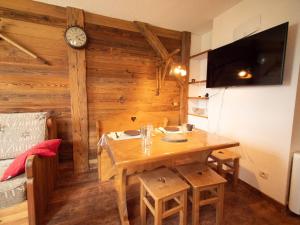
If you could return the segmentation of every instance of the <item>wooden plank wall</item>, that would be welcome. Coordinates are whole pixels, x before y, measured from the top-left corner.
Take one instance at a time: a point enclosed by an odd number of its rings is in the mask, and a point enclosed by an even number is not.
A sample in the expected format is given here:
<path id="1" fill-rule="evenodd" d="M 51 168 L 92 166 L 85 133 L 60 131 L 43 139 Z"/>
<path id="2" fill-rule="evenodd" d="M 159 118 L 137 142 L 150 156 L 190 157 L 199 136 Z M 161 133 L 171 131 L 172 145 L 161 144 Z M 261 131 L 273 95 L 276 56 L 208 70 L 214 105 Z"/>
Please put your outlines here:
<path id="1" fill-rule="evenodd" d="M 115 29 L 107 27 L 90 24 L 86 24 L 86 28 L 90 41 L 87 50 L 87 84 L 90 137 L 90 159 L 96 158 L 96 136 L 95 121 L 107 119 L 116 114 L 128 113 L 134 116 L 140 111 L 147 112 L 161 116 L 165 116 L 169 118 L 170 122 L 174 124 L 178 123 L 179 115 L 179 89 L 175 80 L 168 76 L 159 96 L 156 96 L 156 83 L 155 76 L 156 62 L 157 58 L 155 53 L 140 33 Z M 179 47 L 180 49 L 181 41 L 179 40 L 161 38 L 166 47 L 171 51 Z"/>
<path id="2" fill-rule="evenodd" d="M 66 10 L 63 8 L 25 0 L 0 0 L 0 18 L 4 25 L 4 33 L 28 48 L 51 63 L 51 66 L 42 65 L 0 40 L 0 112 L 39 111 L 50 111 L 58 117 L 58 136 L 64 139 L 64 145 L 61 151 L 60 159 L 65 160 L 72 159 L 72 128 L 70 104 L 70 92 L 68 74 L 68 63 L 67 46 L 64 40 L 64 31 L 66 27 Z M 96 133 L 95 126 L 96 120 L 102 120 L 119 113 L 127 113 L 134 115 L 140 111 L 147 112 L 159 116 L 166 116 L 172 124 L 176 124 L 179 120 L 180 97 L 178 84 L 172 77 L 168 76 L 159 96 L 155 96 L 156 90 L 155 72 L 157 56 L 145 39 L 130 22 L 88 13 L 85 13 L 85 27 L 89 40 L 86 51 L 88 112 L 89 124 L 89 157 L 92 163 L 96 156 Z M 182 46 L 181 33 L 155 27 L 151 27 L 170 52 Z M 176 61 L 181 62 L 181 53 L 175 56 Z M 35 9 L 33 14 L 31 8 Z"/>
<path id="3" fill-rule="evenodd" d="M 67 47 L 64 41 L 63 36 L 65 28 L 65 20 L 50 16 L 46 17 L 41 14 L 34 14 L 30 12 L 30 4 L 27 9 L 21 2 L 13 1 L 0 1 L 0 16 L 1 22 L 4 26 L 3 32 L 9 37 L 32 51 L 41 57 L 46 59 L 52 66 L 43 65 L 21 52 L 4 41 L 0 39 L 0 112 L 19 112 L 48 111 L 57 117 L 58 131 L 58 136 L 64 140 L 60 158 L 65 160 L 72 159 L 71 115 L 70 112 L 70 98 L 68 78 L 68 70 Z M 49 7 L 49 12 L 55 15 L 56 10 Z M 17 8 L 17 10 L 8 9 L 10 7 Z"/>

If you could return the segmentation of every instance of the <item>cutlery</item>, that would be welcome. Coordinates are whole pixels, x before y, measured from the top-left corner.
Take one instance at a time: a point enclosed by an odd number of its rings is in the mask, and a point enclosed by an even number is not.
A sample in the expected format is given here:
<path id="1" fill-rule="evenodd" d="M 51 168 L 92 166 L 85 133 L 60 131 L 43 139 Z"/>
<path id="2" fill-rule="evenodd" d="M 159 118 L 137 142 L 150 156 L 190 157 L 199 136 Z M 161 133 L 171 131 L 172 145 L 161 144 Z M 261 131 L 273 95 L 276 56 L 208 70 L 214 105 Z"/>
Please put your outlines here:
<path id="1" fill-rule="evenodd" d="M 164 134 L 165 134 L 165 131 L 164 131 L 160 128 L 157 129 Z"/>

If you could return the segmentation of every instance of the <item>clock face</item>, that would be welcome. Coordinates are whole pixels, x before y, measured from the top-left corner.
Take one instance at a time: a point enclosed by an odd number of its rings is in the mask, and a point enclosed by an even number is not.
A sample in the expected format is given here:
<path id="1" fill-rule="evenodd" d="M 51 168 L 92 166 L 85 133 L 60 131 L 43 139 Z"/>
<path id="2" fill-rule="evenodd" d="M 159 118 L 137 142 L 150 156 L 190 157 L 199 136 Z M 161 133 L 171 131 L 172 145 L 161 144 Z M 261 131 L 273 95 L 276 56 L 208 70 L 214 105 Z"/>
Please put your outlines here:
<path id="1" fill-rule="evenodd" d="M 77 26 L 72 26 L 67 29 L 65 33 L 65 38 L 67 42 L 71 47 L 76 48 L 81 48 L 85 46 L 87 42 L 87 36 L 84 30 L 81 28 Z"/>

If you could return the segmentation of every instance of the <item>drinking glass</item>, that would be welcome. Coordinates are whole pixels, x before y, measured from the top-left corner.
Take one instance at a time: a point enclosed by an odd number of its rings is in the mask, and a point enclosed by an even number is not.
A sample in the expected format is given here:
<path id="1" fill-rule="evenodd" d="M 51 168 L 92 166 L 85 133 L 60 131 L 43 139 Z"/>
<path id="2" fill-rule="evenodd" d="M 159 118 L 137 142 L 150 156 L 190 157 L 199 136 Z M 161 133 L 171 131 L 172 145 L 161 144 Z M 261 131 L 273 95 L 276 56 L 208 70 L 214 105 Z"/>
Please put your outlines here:
<path id="1" fill-rule="evenodd" d="M 187 133 L 187 124 L 185 123 L 184 122 L 181 126 L 181 132 L 183 133 Z"/>
<path id="2" fill-rule="evenodd" d="M 143 153 L 149 154 L 150 152 L 152 141 L 152 135 L 153 129 L 153 125 L 149 124 L 148 125 L 142 126 L 141 129 L 142 145 L 142 150 L 145 152 Z"/>

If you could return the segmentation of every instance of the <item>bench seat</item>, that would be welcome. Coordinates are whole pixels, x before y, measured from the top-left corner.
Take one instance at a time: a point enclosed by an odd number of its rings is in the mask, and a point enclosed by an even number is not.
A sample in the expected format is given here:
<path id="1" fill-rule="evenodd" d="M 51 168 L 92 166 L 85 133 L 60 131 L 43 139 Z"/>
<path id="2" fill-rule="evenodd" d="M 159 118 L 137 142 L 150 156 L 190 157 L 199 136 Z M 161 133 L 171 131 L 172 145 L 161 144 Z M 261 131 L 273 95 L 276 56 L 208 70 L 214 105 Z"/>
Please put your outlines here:
<path id="1" fill-rule="evenodd" d="M 25 173 L 6 181 L 2 182 L 0 182 L 0 208 L 5 208 L 24 201 L 26 200 L 26 178 Z M 3 173 L 13 160 L 14 159 L 8 159 L 6 160 L 0 160 L 0 177 L 2 177 Z"/>

